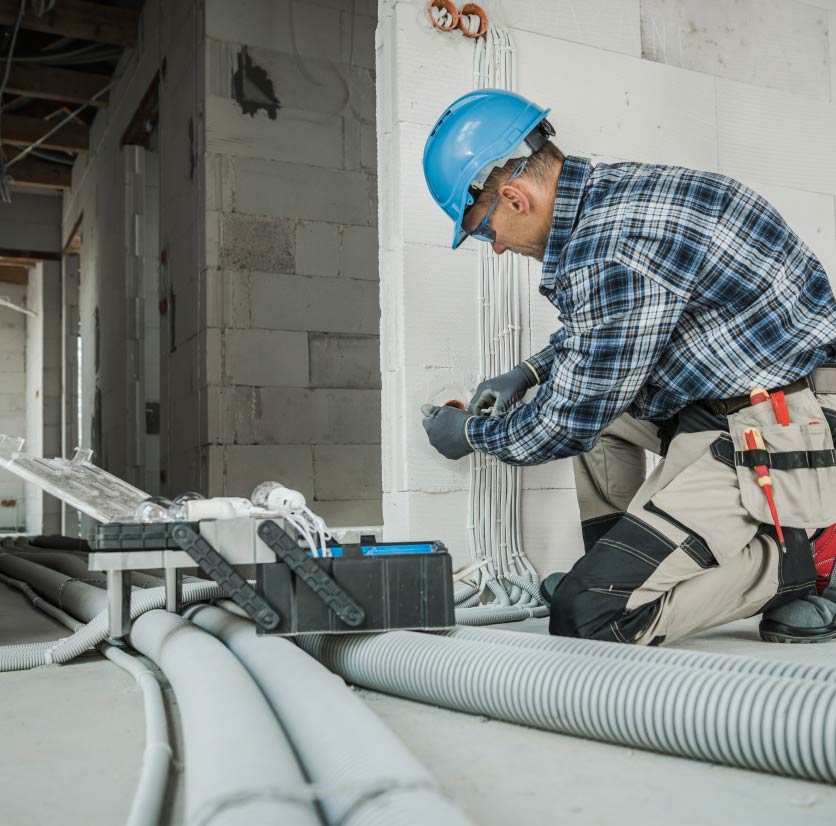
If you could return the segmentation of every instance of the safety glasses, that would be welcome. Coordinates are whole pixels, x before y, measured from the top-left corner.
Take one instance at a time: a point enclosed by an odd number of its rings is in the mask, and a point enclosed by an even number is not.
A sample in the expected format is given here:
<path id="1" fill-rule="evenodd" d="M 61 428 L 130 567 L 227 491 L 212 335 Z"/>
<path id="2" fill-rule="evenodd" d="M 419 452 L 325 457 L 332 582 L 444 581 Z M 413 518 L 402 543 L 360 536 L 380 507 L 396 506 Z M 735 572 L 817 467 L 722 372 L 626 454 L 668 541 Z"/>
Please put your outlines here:
<path id="1" fill-rule="evenodd" d="M 496 239 L 496 233 L 490 226 L 490 221 L 500 199 L 500 195 L 497 195 L 486 214 L 479 223 L 469 235 L 475 239 L 489 243 L 494 243 Z M 527 158 L 524 158 L 507 180 L 504 185 L 508 185 L 512 181 L 521 175 L 525 168 L 527 163 Z"/>

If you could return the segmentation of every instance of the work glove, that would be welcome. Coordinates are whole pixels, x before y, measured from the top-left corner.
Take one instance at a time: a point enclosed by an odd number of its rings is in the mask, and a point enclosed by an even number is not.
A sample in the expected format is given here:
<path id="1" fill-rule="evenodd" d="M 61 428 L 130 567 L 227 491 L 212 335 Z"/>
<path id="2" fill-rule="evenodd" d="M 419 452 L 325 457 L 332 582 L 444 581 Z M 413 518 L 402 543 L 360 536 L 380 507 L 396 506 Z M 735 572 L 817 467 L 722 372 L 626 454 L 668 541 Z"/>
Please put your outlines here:
<path id="1" fill-rule="evenodd" d="M 446 458 L 453 460 L 460 459 L 474 451 L 467 438 L 465 429 L 466 423 L 471 416 L 469 412 L 449 406 L 435 406 L 426 404 L 421 407 L 421 411 L 424 417 L 423 424 L 431 445 Z"/>
<path id="2" fill-rule="evenodd" d="M 473 397 L 470 402 L 470 411 L 476 415 L 482 415 L 487 408 L 493 408 L 491 415 L 501 415 L 509 411 L 514 404 L 522 399 L 528 389 L 538 384 L 533 372 L 526 364 L 520 364 L 508 372 L 482 382 L 477 388 Z"/>

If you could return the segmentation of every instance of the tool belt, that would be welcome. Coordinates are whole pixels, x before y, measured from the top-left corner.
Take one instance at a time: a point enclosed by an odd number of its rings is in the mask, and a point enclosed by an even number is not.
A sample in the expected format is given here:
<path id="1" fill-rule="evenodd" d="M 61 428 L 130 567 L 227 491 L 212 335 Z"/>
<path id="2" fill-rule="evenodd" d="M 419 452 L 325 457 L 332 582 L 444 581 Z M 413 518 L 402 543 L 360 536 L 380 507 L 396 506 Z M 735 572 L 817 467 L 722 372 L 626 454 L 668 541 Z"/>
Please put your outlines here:
<path id="1" fill-rule="evenodd" d="M 770 393 L 782 391 L 786 396 L 809 388 L 813 393 L 836 394 L 836 362 L 827 362 L 806 376 L 786 386 L 768 389 Z M 729 416 L 751 405 L 750 398 L 747 394 L 725 399 L 708 399 L 701 402 L 706 408 L 719 415 Z"/>
<path id="2" fill-rule="evenodd" d="M 809 528 L 826 526 L 836 521 L 836 453 L 832 430 L 836 424 L 836 411 L 822 407 L 816 394 L 836 394 L 836 363 L 827 363 L 801 380 L 775 390 L 785 393 L 790 424 L 780 425 L 770 400 L 752 404 L 748 396 L 715 401 L 715 410 L 727 415 L 729 433 L 711 447 L 715 456 L 736 468 L 743 507 L 760 523 L 773 523 L 767 501 L 757 479 L 755 468 L 762 465 L 769 469 L 775 501 L 782 525 L 789 527 Z M 744 436 L 748 428 L 755 428 L 763 435 L 763 449 L 751 449 Z"/>

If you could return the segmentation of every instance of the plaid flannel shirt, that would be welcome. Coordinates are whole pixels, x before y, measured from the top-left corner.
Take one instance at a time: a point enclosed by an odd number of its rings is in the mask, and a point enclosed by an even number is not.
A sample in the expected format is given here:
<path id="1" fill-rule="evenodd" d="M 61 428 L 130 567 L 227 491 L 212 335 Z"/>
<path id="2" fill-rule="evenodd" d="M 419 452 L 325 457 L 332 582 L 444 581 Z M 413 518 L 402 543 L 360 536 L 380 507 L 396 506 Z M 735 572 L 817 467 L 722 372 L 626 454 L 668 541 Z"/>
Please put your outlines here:
<path id="1" fill-rule="evenodd" d="M 539 291 L 557 307 L 562 325 L 551 337 L 548 346 L 527 360 L 540 385 L 535 397 L 505 415 L 472 417 L 465 426 L 472 446 L 512 464 L 535 464 L 591 450 L 605 427 L 625 411 L 640 419 L 663 421 L 694 400 L 740 396 L 755 386 L 775 388 L 803 377 L 836 353 L 836 302 L 823 266 L 767 201 L 737 181 L 722 175 L 676 167 L 631 163 L 599 164 L 593 168 L 587 158 L 567 157 L 560 174 Z"/>

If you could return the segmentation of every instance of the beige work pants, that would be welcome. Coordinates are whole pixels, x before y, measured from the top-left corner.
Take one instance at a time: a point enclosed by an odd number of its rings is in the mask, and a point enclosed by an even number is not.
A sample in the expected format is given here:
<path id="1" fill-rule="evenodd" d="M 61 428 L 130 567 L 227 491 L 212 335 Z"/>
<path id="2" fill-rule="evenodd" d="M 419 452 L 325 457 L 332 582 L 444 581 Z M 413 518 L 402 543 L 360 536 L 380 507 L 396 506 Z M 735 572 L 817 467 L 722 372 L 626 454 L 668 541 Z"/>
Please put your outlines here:
<path id="1" fill-rule="evenodd" d="M 575 479 L 587 553 L 559 583 L 552 601 L 550 631 L 554 634 L 654 645 L 751 615 L 811 591 L 815 580 L 812 546 L 803 529 L 784 528 L 788 552 L 781 553 L 773 527 L 756 521 L 743 506 L 729 435 L 724 428 L 701 430 L 700 417 L 709 428 L 725 421 L 698 409 L 696 432 L 679 432 L 670 443 L 666 456 L 645 479 L 645 450 L 660 453 L 659 427 L 625 414 L 607 428 L 592 451 L 574 458 Z M 821 407 L 836 410 L 836 395 L 815 395 Z"/>

